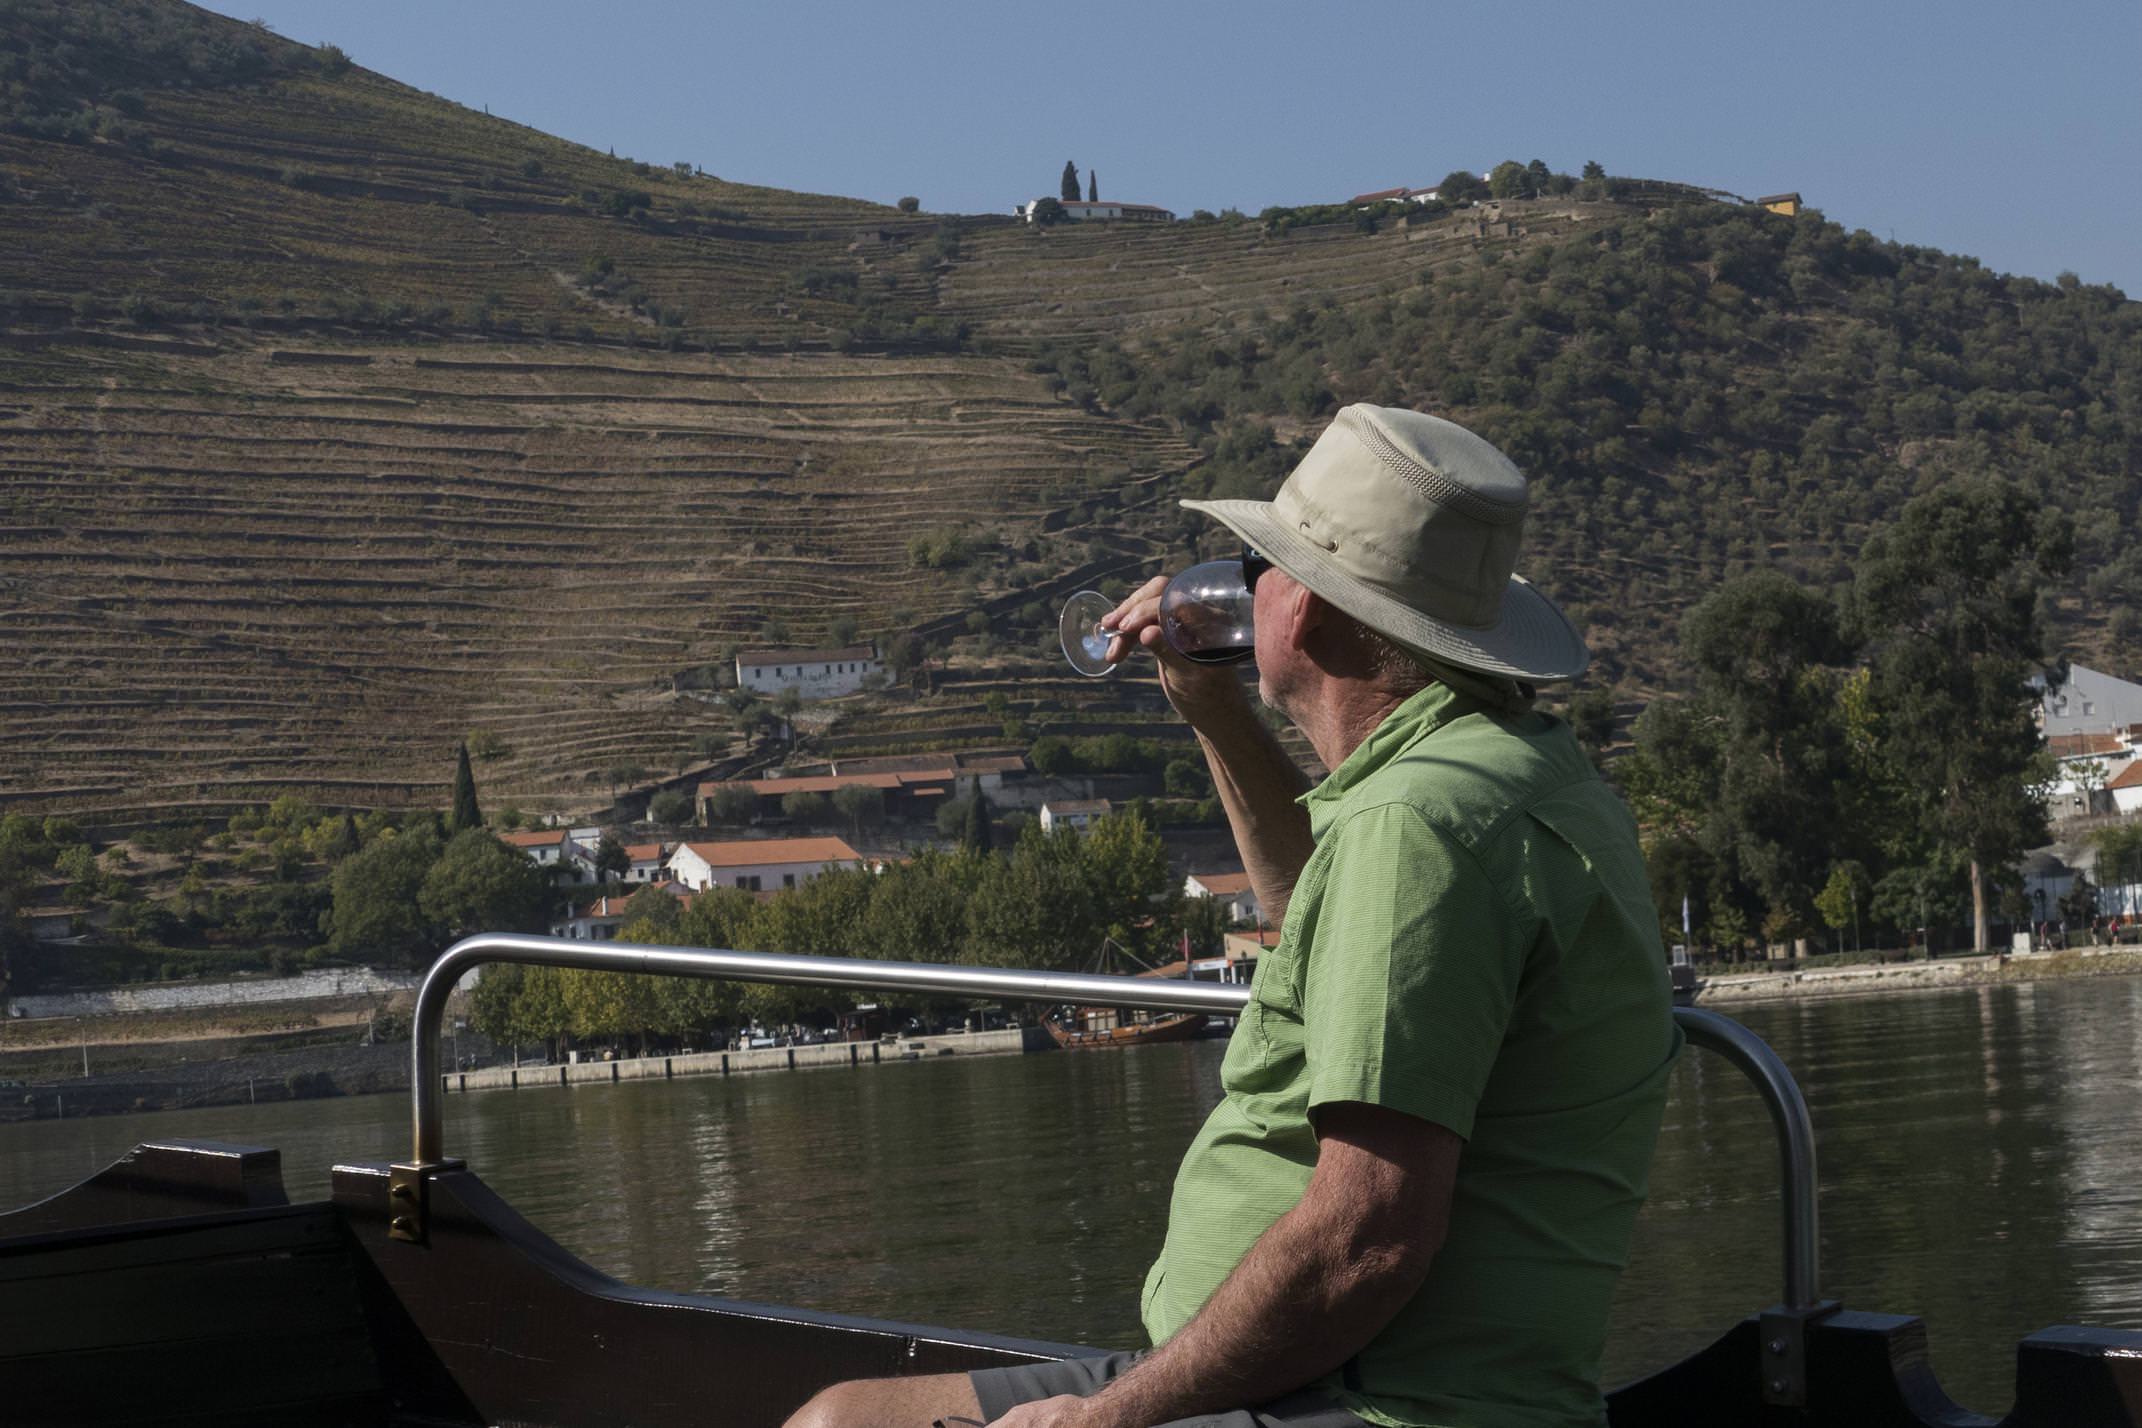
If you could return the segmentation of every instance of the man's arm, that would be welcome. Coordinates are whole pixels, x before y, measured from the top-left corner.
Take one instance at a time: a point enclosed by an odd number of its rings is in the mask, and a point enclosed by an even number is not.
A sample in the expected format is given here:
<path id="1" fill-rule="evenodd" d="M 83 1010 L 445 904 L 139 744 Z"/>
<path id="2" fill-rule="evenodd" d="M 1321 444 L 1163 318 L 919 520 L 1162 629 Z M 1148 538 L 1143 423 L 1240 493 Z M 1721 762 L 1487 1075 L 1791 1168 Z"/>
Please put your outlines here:
<path id="1" fill-rule="evenodd" d="M 1316 1114 L 1320 1156 L 1302 1201 L 1271 1225 L 1193 1319 L 1145 1360 L 1090 1398 L 1058 1398 L 1023 1406 L 998 1421 L 1005 1428 L 1142 1428 L 1188 1416 L 1250 1406 L 1285 1395 L 1339 1368 L 1365 1345 L 1418 1290 L 1443 1239 L 1462 1139 L 1444 1127 L 1386 1108 L 1351 1102 L 1325 1106 Z"/>
<path id="2" fill-rule="evenodd" d="M 1281 925 L 1295 884 L 1314 847 L 1306 811 L 1295 801 L 1309 784 L 1254 711 L 1232 667 L 1200 665 L 1182 658 L 1167 644 L 1159 624 L 1159 605 L 1168 577 L 1155 577 L 1125 600 L 1105 623 L 1122 634 L 1118 658 L 1140 645 L 1153 654 L 1164 693 L 1195 732 L 1249 878 L 1268 924 Z"/>

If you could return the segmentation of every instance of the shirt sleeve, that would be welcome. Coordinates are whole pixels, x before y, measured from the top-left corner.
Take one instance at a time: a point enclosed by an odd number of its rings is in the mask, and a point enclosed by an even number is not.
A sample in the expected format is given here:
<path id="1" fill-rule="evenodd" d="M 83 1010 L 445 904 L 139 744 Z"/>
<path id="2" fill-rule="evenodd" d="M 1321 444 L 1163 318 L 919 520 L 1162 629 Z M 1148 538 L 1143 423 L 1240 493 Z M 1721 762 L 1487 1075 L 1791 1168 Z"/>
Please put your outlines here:
<path id="1" fill-rule="evenodd" d="M 1311 1108 L 1338 1101 L 1362 1101 L 1415 1115 L 1470 1139 L 1475 1113 L 1510 1020 L 1522 970 L 1522 953 L 1513 914 L 1473 854 L 1403 803 L 1364 808 L 1332 833 L 1339 839 L 1314 929 L 1304 929 L 1301 995 Z"/>

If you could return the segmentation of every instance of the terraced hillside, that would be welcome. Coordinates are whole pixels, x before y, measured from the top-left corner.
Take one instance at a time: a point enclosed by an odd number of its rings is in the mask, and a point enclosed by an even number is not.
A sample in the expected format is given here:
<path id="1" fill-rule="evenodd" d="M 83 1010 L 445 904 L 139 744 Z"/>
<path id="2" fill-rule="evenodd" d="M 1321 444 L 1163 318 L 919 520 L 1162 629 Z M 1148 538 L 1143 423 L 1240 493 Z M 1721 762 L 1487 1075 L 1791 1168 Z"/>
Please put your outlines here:
<path id="1" fill-rule="evenodd" d="M 697 167 L 594 153 L 172 0 L 0 0 L 0 601 L 13 657 L 0 666 L 0 807 L 122 822 L 216 812 L 295 788 L 333 805 L 438 804 L 459 737 L 484 733 L 486 802 L 576 814 L 606 805 L 620 769 L 642 788 L 748 746 L 707 702 L 709 674 L 739 643 L 923 635 L 926 687 L 842 700 L 814 725 L 821 752 L 881 752 L 1039 733 L 1166 728 L 1149 681 L 1073 682 L 1050 650 L 1057 595 L 1132 578 L 1188 553 L 1204 528 L 1175 510 L 1177 495 L 1266 491 L 1338 401 L 1401 401 L 1452 414 L 1499 441 L 1539 478 L 1530 570 L 1589 627 L 1601 677 L 1631 698 L 1674 686 L 1677 612 L 1735 570 L 1772 563 L 1820 586 L 1847 580 L 1853 551 L 1913 489 L 1985 469 L 2018 475 L 2077 516 L 2086 574 L 2054 598 L 2074 647 L 2116 670 L 2139 633 L 2142 318 L 2117 292 L 1986 275 L 1971 262 L 1650 186 L 1325 226 L 1229 220 L 1045 228 L 726 183 Z"/>
<path id="2" fill-rule="evenodd" d="M 13 805 L 142 811 L 224 805 L 294 785 L 358 805 L 431 799 L 444 749 L 472 728 L 497 734 L 514 751 L 487 780 L 509 797 L 586 796 L 589 776 L 624 762 L 660 772 L 685 766 L 707 711 L 672 681 L 777 623 L 808 630 L 844 614 L 881 629 L 894 611 L 931 612 L 961 598 L 951 572 L 914 565 L 907 548 L 918 532 L 958 531 L 976 546 L 1023 540 L 1094 479 L 1115 488 L 1185 466 L 1193 454 L 1159 425 L 1103 421 L 1051 400 L 1014 364 L 991 358 L 582 354 L 496 343 L 420 346 L 230 343 L 164 352 L 53 347 L 17 358 L 0 410 L 0 597 L 19 655 L 0 676 L 6 730 L 0 794 Z"/>

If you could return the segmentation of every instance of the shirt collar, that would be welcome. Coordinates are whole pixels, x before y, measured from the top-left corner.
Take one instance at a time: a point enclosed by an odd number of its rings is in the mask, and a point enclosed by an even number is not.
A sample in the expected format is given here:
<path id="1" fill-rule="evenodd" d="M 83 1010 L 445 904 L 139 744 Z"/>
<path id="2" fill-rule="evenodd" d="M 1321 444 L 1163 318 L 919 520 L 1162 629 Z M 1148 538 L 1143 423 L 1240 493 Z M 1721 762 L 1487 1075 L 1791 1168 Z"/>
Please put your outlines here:
<path id="1" fill-rule="evenodd" d="M 1320 838 L 1348 795 L 1405 749 L 1453 720 L 1486 707 L 1481 699 L 1440 682 L 1431 683 L 1393 709 L 1327 778 L 1297 799 L 1310 813 L 1313 837 Z"/>

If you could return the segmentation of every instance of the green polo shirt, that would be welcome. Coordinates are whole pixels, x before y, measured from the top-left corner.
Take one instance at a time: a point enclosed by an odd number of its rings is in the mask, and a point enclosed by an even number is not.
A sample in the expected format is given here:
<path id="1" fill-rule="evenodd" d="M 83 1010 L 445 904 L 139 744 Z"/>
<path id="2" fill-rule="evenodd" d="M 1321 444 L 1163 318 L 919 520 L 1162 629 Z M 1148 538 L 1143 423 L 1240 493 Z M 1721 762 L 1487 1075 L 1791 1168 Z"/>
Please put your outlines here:
<path id="1" fill-rule="evenodd" d="M 1175 1184 L 1165 1245 L 1146 1282 L 1142 1315 L 1156 1345 L 1189 1320 L 1272 1222 L 1300 1201 L 1318 1157 L 1311 1113 L 1329 1102 L 1371 1102 L 1434 1122 L 1465 1138 L 1447 1235 L 1421 1290 L 1328 1385 L 1363 1418 L 1386 1425 L 1596 1425 L 1605 1419 L 1596 1377 L 1610 1301 L 1643 1196 L 1672 1063 L 1680 1044 L 1655 914 L 1633 823 L 1560 720 L 1544 714 L 1492 716 L 1481 702 L 1438 683 L 1400 705 L 1305 801 L 1317 843 L 1289 904 L 1280 944 L 1263 956 L 1221 1072 L 1225 1094 L 1186 1154 Z"/>

